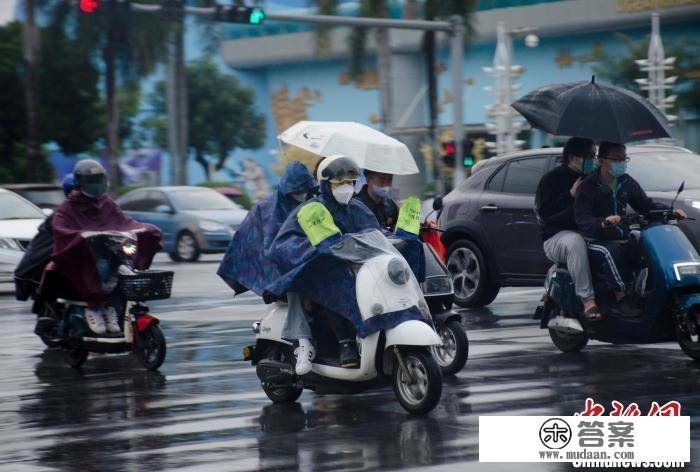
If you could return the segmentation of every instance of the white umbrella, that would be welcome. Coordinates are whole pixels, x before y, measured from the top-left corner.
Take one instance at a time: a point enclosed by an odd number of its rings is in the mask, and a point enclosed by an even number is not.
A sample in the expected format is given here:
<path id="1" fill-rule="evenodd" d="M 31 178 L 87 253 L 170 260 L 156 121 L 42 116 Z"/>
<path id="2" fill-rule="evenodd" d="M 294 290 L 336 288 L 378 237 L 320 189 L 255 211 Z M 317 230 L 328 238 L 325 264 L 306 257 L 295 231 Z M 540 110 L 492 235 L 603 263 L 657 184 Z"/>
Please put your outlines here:
<path id="1" fill-rule="evenodd" d="M 417 165 L 408 147 L 403 143 L 368 126 L 354 122 L 301 121 L 290 127 L 277 137 L 281 142 L 301 148 L 305 150 L 324 157 L 341 154 L 354 159 L 361 168 L 372 171 L 398 175 L 415 174 L 419 172 Z"/>

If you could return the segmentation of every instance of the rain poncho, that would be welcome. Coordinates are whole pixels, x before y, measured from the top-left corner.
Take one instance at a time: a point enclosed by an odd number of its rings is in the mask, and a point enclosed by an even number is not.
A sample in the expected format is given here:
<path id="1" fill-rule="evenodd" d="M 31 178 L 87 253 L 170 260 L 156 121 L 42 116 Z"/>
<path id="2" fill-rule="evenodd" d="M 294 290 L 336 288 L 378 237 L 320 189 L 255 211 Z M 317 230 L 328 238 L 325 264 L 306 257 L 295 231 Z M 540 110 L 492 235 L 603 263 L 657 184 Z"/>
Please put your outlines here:
<path id="1" fill-rule="evenodd" d="M 61 273 L 70 283 L 72 287 L 83 300 L 90 302 L 102 302 L 109 297 L 114 287 L 106 287 L 102 282 L 103 277 L 98 271 L 99 252 L 103 250 L 97 243 L 95 233 L 110 231 L 130 232 L 137 239 L 137 250 L 134 260 L 134 269 L 145 269 L 149 266 L 154 256 L 162 248 L 162 232 L 154 226 L 136 221 L 121 210 L 111 197 L 104 195 L 97 198 L 90 198 L 77 191 L 73 191 L 55 212 L 53 218 L 54 249 L 51 258 L 57 265 Z"/>
<path id="2" fill-rule="evenodd" d="M 287 165 L 285 172 L 280 181 L 278 191 L 253 206 L 235 234 L 219 267 L 217 274 L 238 294 L 250 289 L 259 296 L 263 295 L 265 287 L 279 276 L 275 266 L 266 258 L 266 253 L 280 228 L 291 212 L 298 206 L 299 202 L 290 196 L 293 193 L 314 190 L 319 185 L 305 166 L 299 162 L 294 162 Z"/>
<path id="3" fill-rule="evenodd" d="M 350 262 L 347 257 L 334 256 L 331 246 L 348 237 L 348 233 L 361 233 L 380 229 L 377 219 L 367 207 L 357 199 L 353 199 L 346 205 L 339 204 L 333 197 L 328 182 L 324 181 L 321 185 L 321 195 L 296 209 L 289 217 L 279 231 L 269 250 L 270 259 L 274 262 L 281 276 L 265 289 L 279 297 L 290 291 L 329 309 L 351 321 L 362 338 L 376 331 L 391 328 L 404 321 L 411 319 L 422 319 L 421 313 L 416 307 L 399 312 L 386 314 L 363 321 L 359 309 L 355 292 L 357 271 L 362 261 Z M 316 222 L 319 218 L 308 210 L 323 204 L 332 217 L 330 224 L 319 222 L 317 233 L 308 236 L 298 221 L 306 219 Z M 424 265 L 422 246 L 417 237 L 407 234 L 404 251 L 419 251 L 418 259 Z"/>

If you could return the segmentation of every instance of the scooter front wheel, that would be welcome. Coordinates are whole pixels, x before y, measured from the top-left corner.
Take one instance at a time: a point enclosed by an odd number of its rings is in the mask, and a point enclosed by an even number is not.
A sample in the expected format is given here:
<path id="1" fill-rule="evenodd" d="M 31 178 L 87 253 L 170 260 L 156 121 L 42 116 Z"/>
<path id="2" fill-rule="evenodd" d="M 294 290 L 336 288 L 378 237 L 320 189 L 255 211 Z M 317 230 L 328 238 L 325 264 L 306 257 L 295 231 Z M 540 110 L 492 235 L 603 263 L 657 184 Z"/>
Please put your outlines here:
<path id="1" fill-rule="evenodd" d="M 135 348 L 135 354 L 142 365 L 149 370 L 156 370 L 161 366 L 165 359 L 166 353 L 166 342 L 162 331 L 156 323 L 151 323 L 144 331 L 139 333 L 135 333 L 139 338 Z"/>
<path id="2" fill-rule="evenodd" d="M 688 317 L 677 321 L 675 328 L 676 339 L 681 349 L 687 356 L 696 361 L 700 361 L 700 326 L 696 320 L 697 318 L 693 312 L 692 318 Z"/>
<path id="3" fill-rule="evenodd" d="M 453 319 L 438 328 L 438 332 L 443 342 L 443 346 L 435 346 L 431 348 L 433 354 L 444 375 L 452 375 L 457 373 L 463 369 L 467 361 L 469 347 L 467 335 L 460 322 L 455 319 Z"/>
<path id="4" fill-rule="evenodd" d="M 442 373 L 435 359 L 427 348 L 415 348 L 413 349 L 405 349 L 401 352 L 403 363 L 395 361 L 394 365 L 393 380 L 394 391 L 399 402 L 405 410 L 413 414 L 424 414 L 429 412 L 436 406 L 440 399 L 442 391 Z"/>

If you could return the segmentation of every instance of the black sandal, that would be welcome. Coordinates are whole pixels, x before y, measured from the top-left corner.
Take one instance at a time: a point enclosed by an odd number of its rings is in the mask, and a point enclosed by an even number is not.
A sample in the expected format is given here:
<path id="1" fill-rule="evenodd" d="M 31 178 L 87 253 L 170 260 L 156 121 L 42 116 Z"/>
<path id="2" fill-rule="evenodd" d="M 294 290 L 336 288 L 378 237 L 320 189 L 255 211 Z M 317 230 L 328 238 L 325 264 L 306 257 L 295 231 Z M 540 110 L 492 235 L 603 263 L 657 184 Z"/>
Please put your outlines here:
<path id="1" fill-rule="evenodd" d="M 600 321 L 602 318 L 602 314 L 597 306 L 585 310 L 584 315 L 586 321 Z"/>

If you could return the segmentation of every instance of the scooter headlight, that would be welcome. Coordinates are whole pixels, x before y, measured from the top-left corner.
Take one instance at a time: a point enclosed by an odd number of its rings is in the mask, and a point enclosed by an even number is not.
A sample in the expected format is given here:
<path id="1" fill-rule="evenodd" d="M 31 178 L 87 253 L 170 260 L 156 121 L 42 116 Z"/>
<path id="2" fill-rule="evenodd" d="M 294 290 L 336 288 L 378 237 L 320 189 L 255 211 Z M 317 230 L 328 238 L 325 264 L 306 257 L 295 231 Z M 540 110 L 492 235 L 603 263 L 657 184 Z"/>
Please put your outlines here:
<path id="1" fill-rule="evenodd" d="M 388 273 L 390 280 L 394 283 L 398 285 L 402 285 L 406 284 L 409 278 L 409 270 L 404 261 L 398 258 L 393 258 L 388 265 Z"/>
<path id="2" fill-rule="evenodd" d="M 448 294 L 453 292 L 453 287 L 451 278 L 447 276 L 428 277 L 422 284 L 422 288 L 424 295 Z"/>
<path id="3" fill-rule="evenodd" d="M 700 262 L 690 262 L 686 263 L 680 263 L 674 264 L 674 268 L 678 282 L 683 276 L 700 275 Z"/>

